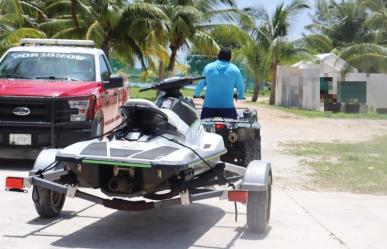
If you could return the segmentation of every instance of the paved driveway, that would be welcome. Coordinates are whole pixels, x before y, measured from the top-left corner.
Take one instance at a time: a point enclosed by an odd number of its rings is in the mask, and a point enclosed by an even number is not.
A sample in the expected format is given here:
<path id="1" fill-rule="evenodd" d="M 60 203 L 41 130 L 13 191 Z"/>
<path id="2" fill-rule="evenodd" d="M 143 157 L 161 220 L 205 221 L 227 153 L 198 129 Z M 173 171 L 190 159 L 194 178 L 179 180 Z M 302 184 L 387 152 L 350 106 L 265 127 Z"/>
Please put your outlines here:
<path id="1" fill-rule="evenodd" d="M 173 207 L 143 212 L 126 212 L 113 210 L 78 199 L 67 199 L 63 213 L 58 219 L 43 220 L 37 217 L 31 198 L 31 193 L 14 193 L 4 191 L 4 176 L 9 175 L 25 175 L 30 165 L 26 164 L 0 161 L 0 249 L 39 248 L 140 248 L 142 249 L 157 248 L 178 249 L 193 248 L 224 249 L 229 248 L 252 249 L 277 248 L 312 248 L 316 249 L 347 248 L 358 249 L 387 248 L 387 197 L 338 193 L 322 193 L 290 190 L 275 188 L 273 194 L 271 229 L 267 235 L 248 234 L 245 229 L 245 206 L 239 205 L 238 223 L 234 221 L 234 207 L 232 203 L 215 199 L 203 201 L 188 207 Z"/>

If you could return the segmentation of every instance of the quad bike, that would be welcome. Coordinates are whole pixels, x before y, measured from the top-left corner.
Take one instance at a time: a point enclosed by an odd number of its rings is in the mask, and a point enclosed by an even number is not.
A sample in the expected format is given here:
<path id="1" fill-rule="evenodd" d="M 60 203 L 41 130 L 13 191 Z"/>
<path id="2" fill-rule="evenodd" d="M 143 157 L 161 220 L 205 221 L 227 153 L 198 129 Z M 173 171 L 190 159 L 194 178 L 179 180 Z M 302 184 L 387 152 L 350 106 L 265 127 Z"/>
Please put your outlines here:
<path id="1" fill-rule="evenodd" d="M 252 108 L 237 108 L 238 119 L 234 119 L 218 117 L 202 119 L 202 124 L 206 131 L 218 134 L 223 137 L 224 144 L 228 152 L 220 157 L 222 161 L 242 166 L 247 167 L 252 160 L 261 160 L 261 140 L 260 131 L 261 127 L 257 118 L 257 111 Z M 237 94 L 234 94 L 234 100 L 238 100 Z M 204 95 L 199 97 L 204 99 Z"/>
<path id="2" fill-rule="evenodd" d="M 36 210 L 41 217 L 48 218 L 60 215 L 66 196 L 82 198 L 114 209 L 131 211 L 144 210 L 177 204 L 188 205 L 192 202 L 209 198 L 222 197 L 231 201 L 247 204 L 247 223 L 250 230 L 263 233 L 267 230 L 270 216 L 271 190 L 272 176 L 270 163 L 254 159 L 242 167 L 232 160 L 224 162 L 220 159 L 227 154 L 227 150 L 233 147 L 225 147 L 222 136 L 204 130 L 192 100 L 181 95 L 180 89 L 201 78 L 176 77 L 167 79 L 140 91 L 156 90 L 160 92 L 155 103 L 141 99 L 130 99 L 120 109 L 124 122 L 104 136 L 104 139 L 95 139 L 76 143 L 63 149 L 49 149 L 42 151 L 35 162 L 34 167 L 28 177 L 6 177 L 6 188 L 11 191 L 23 191 L 28 187 L 33 187 L 32 197 Z M 104 198 L 81 191 L 79 187 L 99 189 L 108 197 Z M 222 189 L 218 188 L 214 191 L 213 185 L 226 186 Z M 142 197 L 141 201 L 131 199 L 134 197 Z"/>

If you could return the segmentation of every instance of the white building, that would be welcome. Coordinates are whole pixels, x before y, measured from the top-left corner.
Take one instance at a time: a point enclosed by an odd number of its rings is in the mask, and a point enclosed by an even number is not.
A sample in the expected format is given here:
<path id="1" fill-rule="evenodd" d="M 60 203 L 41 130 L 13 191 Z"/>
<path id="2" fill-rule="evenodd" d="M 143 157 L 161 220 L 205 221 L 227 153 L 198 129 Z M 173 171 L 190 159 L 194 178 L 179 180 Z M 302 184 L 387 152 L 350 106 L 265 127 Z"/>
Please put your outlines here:
<path id="1" fill-rule="evenodd" d="M 382 112 L 384 108 L 387 111 L 387 74 L 372 74 L 358 73 L 358 70 L 339 57 L 332 53 L 316 55 L 314 59 L 310 61 L 301 61 L 291 66 L 278 65 L 277 72 L 276 105 L 299 107 L 299 108 L 315 110 L 324 110 L 324 104 L 331 103 L 359 103 L 363 105 L 363 110 L 367 105 L 369 110 Z M 356 89 L 363 89 L 360 95 L 360 98 L 356 97 Z M 352 99 L 351 94 L 347 92 L 352 90 L 348 86 L 352 87 L 355 92 Z"/>

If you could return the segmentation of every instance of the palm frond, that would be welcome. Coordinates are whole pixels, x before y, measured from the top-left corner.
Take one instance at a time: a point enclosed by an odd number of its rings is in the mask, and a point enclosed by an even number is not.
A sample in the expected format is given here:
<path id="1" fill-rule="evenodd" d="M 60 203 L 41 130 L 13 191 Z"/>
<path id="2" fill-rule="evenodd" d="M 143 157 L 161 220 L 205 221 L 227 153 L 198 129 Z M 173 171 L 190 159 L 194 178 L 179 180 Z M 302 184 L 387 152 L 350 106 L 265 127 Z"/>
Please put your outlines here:
<path id="1" fill-rule="evenodd" d="M 195 45 L 195 48 L 200 52 L 204 54 L 216 54 L 219 50 L 219 46 L 216 41 L 212 38 L 210 34 L 204 31 L 197 31 L 193 37 L 189 40 Z"/>
<path id="2" fill-rule="evenodd" d="M 25 38 L 46 38 L 46 35 L 42 32 L 36 29 L 32 28 L 20 28 L 13 31 L 9 31 L 5 32 L 0 36 L 1 44 L 0 46 L 3 48 L 8 48 L 17 45 L 20 41 L 20 39 Z"/>

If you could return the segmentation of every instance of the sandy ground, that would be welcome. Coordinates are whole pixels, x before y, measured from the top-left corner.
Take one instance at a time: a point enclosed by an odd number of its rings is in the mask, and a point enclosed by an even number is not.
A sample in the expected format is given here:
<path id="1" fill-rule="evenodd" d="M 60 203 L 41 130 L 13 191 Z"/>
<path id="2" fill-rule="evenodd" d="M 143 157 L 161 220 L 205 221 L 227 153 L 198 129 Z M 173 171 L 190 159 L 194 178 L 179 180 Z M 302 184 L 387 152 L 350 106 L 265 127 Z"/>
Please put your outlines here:
<path id="1" fill-rule="evenodd" d="M 243 107 L 248 106 L 256 108 L 258 112 L 258 118 L 262 127 L 261 131 L 262 139 L 262 159 L 271 161 L 273 168 L 276 184 L 281 187 L 295 189 L 309 189 L 308 169 L 300 165 L 301 158 L 288 155 L 284 152 L 284 147 L 280 144 L 296 142 L 346 142 L 353 143 L 370 140 L 378 136 L 387 135 L 387 120 L 348 119 L 309 118 L 288 113 L 268 107 L 264 105 L 253 105 L 246 102 L 239 102 L 238 106 Z"/>

